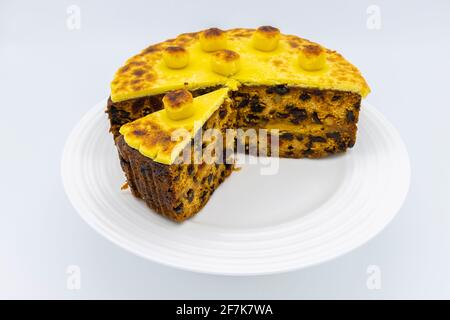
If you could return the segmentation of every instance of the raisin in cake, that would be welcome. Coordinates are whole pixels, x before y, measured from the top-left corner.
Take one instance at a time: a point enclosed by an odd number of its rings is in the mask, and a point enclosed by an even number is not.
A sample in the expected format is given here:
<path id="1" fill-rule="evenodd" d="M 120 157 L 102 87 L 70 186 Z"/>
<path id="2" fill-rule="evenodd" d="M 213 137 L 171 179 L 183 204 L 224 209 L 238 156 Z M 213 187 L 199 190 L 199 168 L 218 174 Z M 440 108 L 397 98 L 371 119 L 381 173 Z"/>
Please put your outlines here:
<path id="1" fill-rule="evenodd" d="M 161 43 L 150 46 L 126 62 L 117 72 L 111 84 L 111 94 L 107 107 L 111 128 L 127 180 L 133 194 L 142 199 L 155 211 L 176 221 L 182 221 L 198 212 L 206 203 L 216 189 L 233 170 L 233 164 L 225 161 L 213 163 L 198 162 L 184 163 L 180 160 L 187 149 L 194 158 L 198 148 L 191 141 L 202 131 L 213 128 L 223 132 L 230 128 L 277 130 L 279 145 L 276 156 L 295 158 L 318 158 L 345 151 L 355 144 L 361 99 L 369 93 L 370 89 L 358 70 L 338 53 L 296 36 L 282 34 L 275 28 L 266 26 L 255 29 L 233 29 L 226 31 L 214 28 L 194 33 L 187 33 Z M 187 138 L 172 142 L 171 135 L 179 128 L 187 131 Z M 225 145 L 224 150 L 230 147 L 230 141 L 214 141 Z M 224 160 L 225 153 L 216 156 Z"/>

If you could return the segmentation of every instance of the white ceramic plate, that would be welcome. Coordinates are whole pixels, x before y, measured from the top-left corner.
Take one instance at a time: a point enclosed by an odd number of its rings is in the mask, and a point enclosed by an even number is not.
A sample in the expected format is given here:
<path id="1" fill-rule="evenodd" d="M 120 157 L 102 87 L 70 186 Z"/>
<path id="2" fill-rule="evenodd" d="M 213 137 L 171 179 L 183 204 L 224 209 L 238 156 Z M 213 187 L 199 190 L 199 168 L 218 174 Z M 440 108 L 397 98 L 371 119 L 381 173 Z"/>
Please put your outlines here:
<path id="1" fill-rule="evenodd" d="M 107 101 L 102 101 L 86 114 L 74 129 L 67 141 L 62 159 L 62 178 L 66 192 L 73 205 L 85 221 L 100 233 L 118 245 L 141 256 L 166 265 L 198 272 L 233 275 L 256 275 L 283 272 L 317 264 L 341 255 L 361 245 L 379 233 L 391 220 L 401 207 L 409 188 L 410 172 L 408 155 L 402 140 L 392 125 L 372 106 L 364 104 L 361 111 L 357 143 L 354 148 L 342 155 L 319 160 L 297 159 L 279 159 L 279 172 L 275 175 L 260 175 L 261 167 L 267 164 L 244 164 L 241 171 L 233 173 L 216 191 L 204 209 L 195 217 L 181 224 L 174 223 L 159 216 L 146 207 L 143 201 L 134 198 L 129 190 L 121 191 L 121 186 L 125 181 L 109 129 L 107 117 L 104 110 Z"/>

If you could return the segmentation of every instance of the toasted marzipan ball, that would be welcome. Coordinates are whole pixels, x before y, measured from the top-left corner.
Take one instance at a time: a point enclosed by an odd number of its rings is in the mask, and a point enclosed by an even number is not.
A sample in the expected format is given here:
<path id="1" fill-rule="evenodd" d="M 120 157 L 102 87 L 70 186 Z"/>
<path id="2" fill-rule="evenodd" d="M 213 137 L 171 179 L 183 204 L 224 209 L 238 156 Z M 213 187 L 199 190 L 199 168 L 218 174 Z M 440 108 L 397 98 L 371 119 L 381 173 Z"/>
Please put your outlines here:
<path id="1" fill-rule="evenodd" d="M 206 30 L 205 30 L 201 33 L 199 37 L 201 46 L 204 51 L 210 52 L 219 50 L 227 48 L 226 47 L 226 36 L 225 32 L 217 28 L 211 28 Z"/>
<path id="2" fill-rule="evenodd" d="M 163 52 L 163 59 L 167 67 L 174 69 L 180 69 L 186 67 L 189 62 L 189 54 L 185 48 L 178 46 L 170 46 L 166 48 L 165 48 Z"/>
<path id="3" fill-rule="evenodd" d="M 280 37 L 280 30 L 274 27 L 268 26 L 262 26 L 257 29 L 254 33 L 252 37 L 252 43 L 254 48 L 258 50 L 265 51 L 272 51 L 276 49 L 278 45 Z"/>
<path id="4" fill-rule="evenodd" d="M 229 50 L 220 50 L 213 54 L 211 62 L 211 66 L 213 71 L 219 74 L 226 76 L 230 76 L 238 72 L 240 68 L 240 58 L 239 54 L 233 51 Z"/>
<path id="5" fill-rule="evenodd" d="M 326 52 L 321 46 L 317 45 L 305 45 L 299 52 L 299 63 L 301 67 L 305 70 L 310 71 L 316 71 L 320 70 L 324 68 L 326 63 Z"/>
<path id="6" fill-rule="evenodd" d="M 169 118 L 173 120 L 180 120 L 185 119 L 193 115 L 195 111 L 192 94 L 188 91 L 184 89 L 179 89 L 181 90 L 177 90 L 169 92 L 164 96 L 162 100 L 166 111 Z"/>

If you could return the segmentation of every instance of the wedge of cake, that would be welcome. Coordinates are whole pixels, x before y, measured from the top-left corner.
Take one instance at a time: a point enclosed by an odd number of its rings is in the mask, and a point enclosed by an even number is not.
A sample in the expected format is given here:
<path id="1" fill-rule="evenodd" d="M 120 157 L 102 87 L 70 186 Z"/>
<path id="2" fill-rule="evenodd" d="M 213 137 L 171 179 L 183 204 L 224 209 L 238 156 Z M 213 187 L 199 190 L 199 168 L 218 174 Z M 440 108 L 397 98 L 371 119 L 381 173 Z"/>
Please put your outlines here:
<path id="1" fill-rule="evenodd" d="M 200 210 L 206 203 L 214 191 L 232 171 L 233 163 L 222 158 L 224 154 L 214 154 L 215 158 L 207 159 L 196 156 L 205 154 L 205 140 L 198 138 L 199 144 L 191 143 L 195 136 L 210 129 L 218 129 L 225 137 L 225 129 L 234 126 L 236 113 L 232 108 L 232 102 L 228 95 L 229 88 L 223 88 L 193 99 L 191 94 L 185 90 L 173 91 L 165 95 L 165 104 L 166 108 L 124 125 L 120 129 L 120 135 L 116 140 L 122 167 L 126 175 L 128 183 L 134 195 L 145 200 L 149 207 L 162 214 L 176 221 L 181 221 L 191 216 Z M 206 144 L 210 148 L 220 142 Z M 220 150 L 225 150 L 221 142 Z"/>
<path id="2" fill-rule="evenodd" d="M 192 144 L 196 136 L 210 129 L 215 129 L 226 135 L 226 129 L 265 129 L 277 132 L 278 147 L 275 156 L 295 158 L 317 158 L 345 151 L 355 145 L 360 103 L 370 90 L 359 71 L 336 52 L 304 39 L 291 35 L 284 35 L 276 28 L 266 26 L 255 29 L 234 29 L 226 31 L 214 28 L 195 33 L 188 33 L 149 47 L 130 59 L 117 72 L 111 84 L 111 96 L 108 102 L 107 110 L 122 166 L 133 194 L 142 199 L 155 211 L 176 221 L 182 221 L 198 212 L 206 203 L 214 191 L 232 171 L 233 163 L 227 160 L 229 154 L 216 154 L 214 163 L 194 160 L 197 151 L 205 151 L 209 146 Z M 226 150 L 234 147 L 234 141 L 215 139 L 214 144 L 220 144 Z M 173 139 L 174 133 L 180 130 L 184 132 L 179 140 Z M 264 137 L 257 136 L 259 145 Z M 238 143 L 247 144 L 237 137 Z"/>

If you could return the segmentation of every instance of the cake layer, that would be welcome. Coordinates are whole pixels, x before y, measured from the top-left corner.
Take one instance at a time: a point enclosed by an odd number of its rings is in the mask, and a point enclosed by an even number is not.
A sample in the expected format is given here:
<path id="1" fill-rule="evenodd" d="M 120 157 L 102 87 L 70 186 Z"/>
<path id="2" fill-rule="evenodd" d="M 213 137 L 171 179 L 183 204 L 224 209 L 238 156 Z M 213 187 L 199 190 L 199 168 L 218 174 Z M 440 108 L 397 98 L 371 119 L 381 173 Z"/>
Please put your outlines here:
<path id="1" fill-rule="evenodd" d="M 355 144 L 361 97 L 355 93 L 332 90 L 322 90 L 292 87 L 278 85 L 276 86 L 243 86 L 237 91 L 231 93 L 232 107 L 236 112 L 235 118 L 228 122 L 228 128 L 239 128 L 243 129 L 254 128 L 278 129 L 280 133 L 280 142 L 279 157 L 287 157 L 300 158 L 305 157 L 316 158 L 344 151 Z M 119 136 L 118 128 L 119 124 L 139 119 L 146 109 L 156 111 L 162 109 L 161 96 L 154 96 L 117 103 L 109 102 L 107 111 L 111 122 L 111 129 L 115 137 Z M 229 110 L 225 110 L 221 113 L 232 112 Z"/>
<path id="2" fill-rule="evenodd" d="M 356 139 L 356 126 L 353 129 L 334 131 L 327 129 L 318 134 L 313 134 L 306 130 L 301 133 L 293 130 L 282 130 L 275 133 L 269 129 L 261 136 L 257 130 L 255 135 L 246 135 L 245 138 L 237 139 L 236 145 L 240 144 L 241 150 L 256 156 L 273 156 L 283 158 L 320 158 L 335 154 L 344 152 L 349 148 L 353 147 Z M 272 136 L 276 136 L 278 145 L 275 151 L 271 149 L 272 144 L 270 140 Z M 255 149 L 251 150 L 249 146 L 252 143 Z M 240 148 L 236 146 L 236 149 Z"/>
<path id="3" fill-rule="evenodd" d="M 326 90 L 308 89 L 280 85 L 271 87 L 263 86 L 242 86 L 239 91 L 233 93 L 234 104 L 237 109 L 236 128 L 254 128 L 275 129 L 279 130 L 279 156 L 291 158 L 317 158 L 344 151 L 355 144 L 361 99 L 358 94 L 333 90 Z"/>

